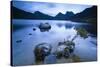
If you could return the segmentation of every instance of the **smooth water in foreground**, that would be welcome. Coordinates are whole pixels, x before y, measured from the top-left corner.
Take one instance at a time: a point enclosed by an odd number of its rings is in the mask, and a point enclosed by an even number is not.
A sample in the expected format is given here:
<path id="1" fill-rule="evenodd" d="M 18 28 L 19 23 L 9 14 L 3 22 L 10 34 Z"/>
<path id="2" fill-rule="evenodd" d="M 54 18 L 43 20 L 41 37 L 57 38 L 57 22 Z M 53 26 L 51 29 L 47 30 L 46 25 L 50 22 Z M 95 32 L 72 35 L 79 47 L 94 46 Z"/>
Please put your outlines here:
<path id="1" fill-rule="evenodd" d="M 65 38 L 65 40 L 69 40 L 71 39 L 75 36 L 76 32 L 75 27 L 80 27 L 87 28 L 85 29 L 89 31 L 88 32 L 92 34 L 91 31 L 92 29 L 93 31 L 93 29 L 92 25 L 84 23 L 79 23 L 68 21 L 51 20 L 19 20 L 13 19 L 12 22 L 13 27 L 12 34 L 12 55 L 13 55 L 12 57 L 13 65 L 31 65 L 35 64 L 35 59 L 33 51 L 35 46 L 38 44 L 43 43 L 43 42 L 50 43 L 52 46 L 52 52 L 54 52 L 58 44 L 58 42 L 64 41 Z M 96 41 L 97 37 L 96 36 L 92 37 L 94 36 L 89 36 L 89 37 L 85 39 L 79 36 L 74 40 L 75 44 L 75 47 L 74 54 L 78 56 L 79 57 L 81 61 L 96 61 L 97 59 L 97 39 Z M 51 25 L 51 29 L 49 31 L 41 32 L 39 28 L 38 27 L 39 24 L 42 23 L 46 23 L 46 22 L 50 24 Z M 37 30 L 32 30 L 35 28 Z M 18 41 L 20 42 L 17 42 Z"/>

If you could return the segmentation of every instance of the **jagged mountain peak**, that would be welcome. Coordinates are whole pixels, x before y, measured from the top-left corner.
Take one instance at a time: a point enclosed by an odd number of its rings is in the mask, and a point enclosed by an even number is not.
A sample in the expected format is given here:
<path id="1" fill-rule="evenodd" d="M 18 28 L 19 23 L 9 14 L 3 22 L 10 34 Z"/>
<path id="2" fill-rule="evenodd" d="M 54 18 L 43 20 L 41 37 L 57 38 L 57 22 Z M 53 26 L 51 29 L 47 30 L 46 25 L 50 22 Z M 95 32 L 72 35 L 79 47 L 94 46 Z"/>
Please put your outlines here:
<path id="1" fill-rule="evenodd" d="M 36 14 L 41 13 L 43 12 L 37 11 L 33 12 Z"/>
<path id="2" fill-rule="evenodd" d="M 64 13 L 63 15 L 60 11 L 56 16 L 64 15 Z"/>
<path id="3" fill-rule="evenodd" d="M 71 11 L 67 11 L 66 14 L 75 14 Z"/>

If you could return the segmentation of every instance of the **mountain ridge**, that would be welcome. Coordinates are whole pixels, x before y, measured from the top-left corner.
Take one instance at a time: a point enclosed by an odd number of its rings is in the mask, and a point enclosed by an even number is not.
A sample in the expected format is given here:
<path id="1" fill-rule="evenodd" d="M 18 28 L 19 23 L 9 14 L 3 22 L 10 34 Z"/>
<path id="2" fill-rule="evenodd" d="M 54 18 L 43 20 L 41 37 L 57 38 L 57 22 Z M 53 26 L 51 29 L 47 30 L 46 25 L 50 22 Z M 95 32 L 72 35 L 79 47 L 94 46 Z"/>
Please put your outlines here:
<path id="1" fill-rule="evenodd" d="M 14 19 L 33 19 L 34 21 L 34 19 L 38 20 L 36 19 L 41 20 L 67 20 L 81 22 L 90 22 L 94 23 L 97 22 L 97 6 L 93 6 L 89 8 L 87 8 L 81 12 L 76 14 L 75 15 L 72 11 L 68 11 L 64 14 L 63 15 L 60 11 L 56 16 L 52 17 L 54 16 L 50 16 L 39 11 L 35 11 L 34 13 L 27 12 L 23 10 L 17 8 L 13 6 L 11 6 L 11 18 Z"/>

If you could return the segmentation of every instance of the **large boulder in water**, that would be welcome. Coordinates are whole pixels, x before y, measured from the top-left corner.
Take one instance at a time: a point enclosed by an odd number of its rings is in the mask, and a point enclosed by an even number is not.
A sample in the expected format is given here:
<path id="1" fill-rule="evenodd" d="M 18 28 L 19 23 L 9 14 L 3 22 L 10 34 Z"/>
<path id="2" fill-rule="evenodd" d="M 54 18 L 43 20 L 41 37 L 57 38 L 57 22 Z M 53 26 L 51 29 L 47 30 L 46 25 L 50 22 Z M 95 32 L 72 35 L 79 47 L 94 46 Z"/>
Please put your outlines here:
<path id="1" fill-rule="evenodd" d="M 40 61 L 44 61 L 45 57 L 49 55 L 51 53 L 51 49 L 52 49 L 51 45 L 47 43 L 40 43 L 42 44 L 38 44 L 35 48 L 34 51 L 36 63 L 38 61 L 39 62 Z"/>
<path id="2" fill-rule="evenodd" d="M 64 42 L 66 46 L 68 46 L 70 53 L 72 53 L 74 51 L 75 47 L 75 43 L 72 41 L 66 41 Z"/>
<path id="3" fill-rule="evenodd" d="M 65 45 L 60 45 L 57 47 L 56 54 L 57 58 L 60 58 L 64 56 L 66 52 L 66 56 L 68 57 L 70 53 L 69 50 L 64 50 L 69 48 Z"/>
<path id="4" fill-rule="evenodd" d="M 75 43 L 74 43 L 71 41 L 65 41 L 63 42 L 59 42 L 58 45 L 56 52 L 58 58 L 59 58 L 63 57 L 68 58 L 74 50 L 75 48 Z"/>
<path id="5" fill-rule="evenodd" d="M 40 23 L 39 28 L 41 32 L 48 31 L 51 29 L 51 25 L 48 23 Z"/>

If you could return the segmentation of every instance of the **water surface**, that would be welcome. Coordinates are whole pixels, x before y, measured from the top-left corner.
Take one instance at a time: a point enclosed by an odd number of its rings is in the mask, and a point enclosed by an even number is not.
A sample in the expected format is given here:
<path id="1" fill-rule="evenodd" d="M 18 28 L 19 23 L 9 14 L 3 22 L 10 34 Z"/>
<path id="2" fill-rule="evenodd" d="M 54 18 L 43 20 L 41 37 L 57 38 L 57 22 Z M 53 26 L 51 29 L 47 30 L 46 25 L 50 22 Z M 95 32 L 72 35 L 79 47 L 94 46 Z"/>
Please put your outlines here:
<path id="1" fill-rule="evenodd" d="M 54 52 L 58 44 L 58 42 L 64 41 L 64 39 L 67 40 L 71 40 L 76 34 L 76 30 L 73 28 L 78 27 L 82 27 L 86 29 L 89 33 L 95 35 L 93 29 L 94 28 L 93 25 L 86 23 L 73 22 L 69 21 L 49 20 L 19 20 L 13 19 L 12 22 L 13 27 L 12 34 L 12 46 L 13 64 L 16 65 L 26 65 L 35 64 L 35 63 L 34 59 L 35 60 L 33 51 L 35 46 L 38 44 L 42 43 L 43 42 L 49 43 L 51 44 L 53 48 L 52 47 L 52 52 Z M 83 38 L 79 36 L 74 40 L 75 44 L 75 47 L 74 54 L 80 57 L 81 61 L 96 61 L 97 59 L 97 54 L 96 37 L 89 36 L 87 39 L 83 39 Z M 49 31 L 41 32 L 39 28 L 38 27 L 39 24 L 42 23 L 46 23 L 46 22 L 50 24 L 51 25 L 51 29 Z M 20 42 L 15 42 L 19 40 L 20 40 L 22 41 Z M 33 28 L 37 29 L 34 32 Z M 28 34 L 32 33 L 31 34 L 31 35 Z"/>

